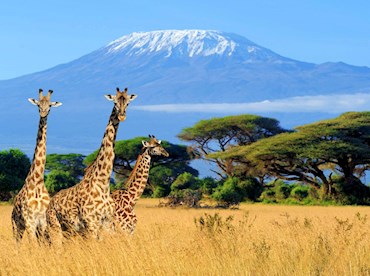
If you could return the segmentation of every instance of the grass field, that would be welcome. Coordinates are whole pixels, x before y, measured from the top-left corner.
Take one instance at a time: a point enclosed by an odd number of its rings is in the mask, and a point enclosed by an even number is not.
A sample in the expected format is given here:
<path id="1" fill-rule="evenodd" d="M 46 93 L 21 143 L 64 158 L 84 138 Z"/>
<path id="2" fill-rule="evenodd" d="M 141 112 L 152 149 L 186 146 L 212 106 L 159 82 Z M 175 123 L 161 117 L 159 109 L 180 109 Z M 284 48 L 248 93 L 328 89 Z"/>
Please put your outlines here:
<path id="1" fill-rule="evenodd" d="M 190 209 L 180 209 L 158 208 L 158 200 L 142 199 L 137 206 L 138 224 L 135 235 L 106 237 L 101 241 L 89 240 L 75 240 L 66 242 L 62 247 L 47 247 L 28 243 L 26 238 L 20 246 L 13 241 L 10 222 L 11 206 L 0 206 L 0 275 L 176 275 L 346 275 L 370 275 L 370 207 L 322 207 L 300 206 L 242 205 L 239 210 Z M 198 222 L 201 216 L 205 220 L 202 228 Z"/>

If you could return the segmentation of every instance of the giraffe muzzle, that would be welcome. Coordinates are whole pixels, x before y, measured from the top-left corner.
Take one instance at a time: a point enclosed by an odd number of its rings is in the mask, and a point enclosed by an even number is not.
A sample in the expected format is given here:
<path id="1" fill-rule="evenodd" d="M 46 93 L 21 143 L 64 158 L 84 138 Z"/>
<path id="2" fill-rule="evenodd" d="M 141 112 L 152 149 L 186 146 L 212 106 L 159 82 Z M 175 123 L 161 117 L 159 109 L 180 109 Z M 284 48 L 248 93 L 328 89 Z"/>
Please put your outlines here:
<path id="1" fill-rule="evenodd" d="M 118 117 L 119 121 L 124 121 L 126 118 L 126 116 L 124 115 L 119 115 Z"/>

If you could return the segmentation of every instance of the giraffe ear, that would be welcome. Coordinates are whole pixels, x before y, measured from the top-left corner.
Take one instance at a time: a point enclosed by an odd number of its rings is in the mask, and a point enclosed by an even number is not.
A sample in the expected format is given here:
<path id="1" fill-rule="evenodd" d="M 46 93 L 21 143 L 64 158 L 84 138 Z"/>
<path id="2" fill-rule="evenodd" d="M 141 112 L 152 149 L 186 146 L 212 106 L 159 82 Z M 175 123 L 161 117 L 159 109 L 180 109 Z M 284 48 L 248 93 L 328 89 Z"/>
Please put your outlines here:
<path id="1" fill-rule="evenodd" d="M 114 95 L 108 94 L 106 95 L 104 95 L 106 99 L 110 101 L 114 101 L 115 97 Z"/>
<path id="2" fill-rule="evenodd" d="M 149 143 L 148 142 L 143 140 L 142 143 L 143 146 L 145 147 L 149 147 Z"/>
<path id="3" fill-rule="evenodd" d="M 29 98 L 28 100 L 31 104 L 36 105 L 38 105 L 39 102 L 35 99 Z"/>
<path id="4" fill-rule="evenodd" d="M 161 144 L 161 140 L 157 140 L 157 143 L 160 144 Z"/>
<path id="5" fill-rule="evenodd" d="M 60 102 L 51 102 L 50 106 L 57 107 L 61 106 L 63 104 Z"/>
<path id="6" fill-rule="evenodd" d="M 129 100 L 132 101 L 138 96 L 136 94 L 132 94 L 129 96 Z"/>

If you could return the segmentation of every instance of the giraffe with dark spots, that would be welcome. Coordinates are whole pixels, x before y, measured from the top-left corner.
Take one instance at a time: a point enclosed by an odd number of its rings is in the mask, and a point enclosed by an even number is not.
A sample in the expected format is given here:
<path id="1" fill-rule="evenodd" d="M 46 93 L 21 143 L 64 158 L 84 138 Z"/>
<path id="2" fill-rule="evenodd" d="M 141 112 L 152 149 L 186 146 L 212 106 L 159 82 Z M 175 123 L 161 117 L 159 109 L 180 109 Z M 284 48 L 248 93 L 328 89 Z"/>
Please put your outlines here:
<path id="1" fill-rule="evenodd" d="M 137 224 L 137 217 L 134 211 L 135 204 L 141 196 L 146 186 L 149 175 L 151 156 L 163 156 L 168 157 L 169 155 L 167 151 L 161 146 L 161 140 L 157 140 L 154 136 L 150 136 L 150 141 L 142 141 L 143 147 L 138 157 L 134 168 L 125 184 L 126 190 L 117 190 L 112 193 L 112 197 L 115 204 L 115 209 L 114 222 L 116 230 L 127 232 L 132 234 Z"/>
<path id="2" fill-rule="evenodd" d="M 113 168 L 114 154 L 114 146 L 119 123 L 126 119 L 126 110 L 130 102 L 136 98 L 136 95 L 128 95 L 127 88 L 122 92 L 117 88 L 116 95 L 106 95 L 106 98 L 114 102 L 114 106 L 105 131 L 100 148 L 94 162 L 86 169 L 82 180 L 76 185 L 70 188 L 62 190 L 55 195 L 51 200 L 47 212 L 47 221 L 48 225 L 47 234 L 47 238 L 52 242 L 55 240 L 59 242 L 63 235 L 67 236 L 79 234 L 85 237 L 89 235 L 99 239 L 99 234 L 102 229 L 112 229 L 114 212 L 114 203 L 110 195 L 109 183 Z"/>
<path id="3" fill-rule="evenodd" d="M 57 107 L 62 104 L 59 102 L 51 102 L 50 99 L 53 91 L 49 89 L 47 96 L 43 96 L 42 89 L 39 89 L 39 99 L 27 99 L 33 104 L 38 106 L 40 117 L 36 142 L 36 145 L 31 166 L 22 188 L 16 196 L 14 200 L 14 206 L 12 212 L 12 224 L 14 237 L 17 241 L 21 240 L 25 232 L 26 232 L 31 240 L 34 240 L 43 236 L 46 228 L 46 210 L 50 200 L 49 195 L 44 184 L 44 174 L 46 158 L 46 142 L 47 120 L 51 107 Z"/>

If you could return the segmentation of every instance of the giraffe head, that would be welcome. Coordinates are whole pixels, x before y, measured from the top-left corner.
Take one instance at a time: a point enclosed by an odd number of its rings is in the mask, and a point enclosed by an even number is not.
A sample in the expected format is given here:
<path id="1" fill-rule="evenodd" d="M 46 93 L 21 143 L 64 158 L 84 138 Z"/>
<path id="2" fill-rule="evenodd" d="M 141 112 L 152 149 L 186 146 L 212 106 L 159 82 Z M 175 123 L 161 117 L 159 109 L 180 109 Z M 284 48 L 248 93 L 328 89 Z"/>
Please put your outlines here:
<path id="1" fill-rule="evenodd" d="M 157 140 L 154 135 L 149 135 L 150 139 L 149 141 L 145 141 L 143 140 L 142 142 L 144 149 L 148 150 L 148 153 L 152 156 L 156 155 L 158 156 L 162 155 L 168 158 L 169 154 L 161 145 L 161 140 Z"/>
<path id="2" fill-rule="evenodd" d="M 127 92 L 127 88 L 126 87 L 122 93 L 118 87 L 116 89 L 116 95 L 105 95 L 105 97 L 109 100 L 114 102 L 115 106 L 115 108 L 118 114 L 118 119 L 123 122 L 126 118 L 126 111 L 128 104 L 138 96 L 134 94 L 129 95 Z"/>
<path id="3" fill-rule="evenodd" d="M 50 108 L 53 107 L 57 107 L 63 104 L 60 102 L 51 102 L 50 99 L 51 95 L 53 92 L 53 90 L 49 90 L 47 96 L 43 96 L 43 90 L 41 89 L 39 89 L 39 100 L 34 99 L 30 98 L 28 100 L 33 104 L 37 106 L 38 106 L 40 115 L 42 117 L 46 117 L 50 111 Z"/>

